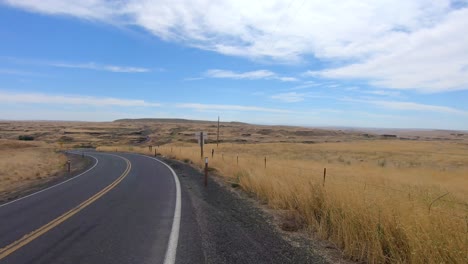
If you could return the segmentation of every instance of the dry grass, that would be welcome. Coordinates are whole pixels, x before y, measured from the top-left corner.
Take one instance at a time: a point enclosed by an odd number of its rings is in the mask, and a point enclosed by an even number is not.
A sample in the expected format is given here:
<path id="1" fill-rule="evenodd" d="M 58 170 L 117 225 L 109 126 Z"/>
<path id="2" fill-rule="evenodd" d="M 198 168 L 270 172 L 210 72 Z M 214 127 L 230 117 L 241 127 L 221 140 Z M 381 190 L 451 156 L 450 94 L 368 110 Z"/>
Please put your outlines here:
<path id="1" fill-rule="evenodd" d="M 217 124 L 213 122 L 167 121 L 157 121 L 111 122 L 44 122 L 22 121 L 8 121 L 0 122 L 0 138 L 17 140 L 20 135 L 34 136 L 36 140 L 68 147 L 97 146 L 104 145 L 123 145 L 127 144 L 134 145 L 144 142 L 154 145 L 160 145 L 177 142 L 196 142 L 194 132 L 204 131 L 208 133 L 207 143 L 214 143 L 216 139 Z M 379 139 L 381 133 L 397 134 L 407 139 L 430 140 L 436 139 L 455 140 L 468 142 L 468 133 L 451 131 L 366 131 L 309 128 L 281 126 L 263 126 L 229 122 L 221 122 L 220 139 L 223 143 L 272 143 L 276 142 L 283 143 L 309 143 L 351 141 L 362 140 L 372 140 Z"/>
<path id="2" fill-rule="evenodd" d="M 16 140 L 0 140 L 0 197 L 9 193 L 19 191 L 27 188 L 40 182 L 43 182 L 54 176 L 55 173 L 62 169 L 66 161 L 65 155 L 55 152 L 51 146 L 43 142 L 24 142 Z"/>
<path id="3" fill-rule="evenodd" d="M 206 147 L 206 156 L 211 156 L 211 149 L 215 148 L 215 155 L 209 164 L 229 181 L 238 183 L 245 191 L 253 194 L 273 208 L 295 212 L 307 225 L 308 230 L 336 244 L 350 259 L 377 263 L 466 263 L 468 259 L 467 236 L 468 153 L 466 144 L 453 142 L 379 141 L 344 142 L 342 143 L 300 144 L 224 144 L 217 148 L 211 144 Z M 181 143 L 166 145 L 158 148 L 158 153 L 182 160 L 190 160 L 201 166 L 199 148 L 194 144 Z M 103 151 L 129 151 L 150 154 L 147 147 L 114 147 L 100 147 Z M 327 178 L 323 183 L 323 167 L 327 167 Z M 267 169 L 263 166 L 267 156 Z M 443 198 L 435 200 L 445 194 Z"/>

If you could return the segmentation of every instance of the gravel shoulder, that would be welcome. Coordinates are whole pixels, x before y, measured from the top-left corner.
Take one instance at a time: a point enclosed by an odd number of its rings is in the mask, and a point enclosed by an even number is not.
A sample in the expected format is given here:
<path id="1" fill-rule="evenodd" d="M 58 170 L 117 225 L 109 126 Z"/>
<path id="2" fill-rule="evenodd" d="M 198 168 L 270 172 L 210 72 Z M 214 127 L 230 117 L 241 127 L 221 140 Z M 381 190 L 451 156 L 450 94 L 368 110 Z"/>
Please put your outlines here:
<path id="1" fill-rule="evenodd" d="M 187 218 L 192 219 L 191 223 L 181 223 L 181 236 L 187 231 L 200 237 L 202 245 L 191 244 L 181 237 L 177 257 L 177 263 L 254 263 L 258 264 L 287 263 L 328 263 L 325 259 L 312 251 L 309 243 L 305 240 L 298 242 L 302 238 L 296 238 L 294 242 L 286 240 L 275 226 L 273 217 L 258 207 L 252 199 L 247 199 L 212 177 L 208 180 L 208 187 L 203 187 L 203 174 L 191 166 L 182 162 L 166 159 L 161 159 L 172 167 L 178 175 L 181 183 L 183 202 L 190 202 L 193 210 L 186 212 L 189 216 L 182 215 L 182 219 Z"/>

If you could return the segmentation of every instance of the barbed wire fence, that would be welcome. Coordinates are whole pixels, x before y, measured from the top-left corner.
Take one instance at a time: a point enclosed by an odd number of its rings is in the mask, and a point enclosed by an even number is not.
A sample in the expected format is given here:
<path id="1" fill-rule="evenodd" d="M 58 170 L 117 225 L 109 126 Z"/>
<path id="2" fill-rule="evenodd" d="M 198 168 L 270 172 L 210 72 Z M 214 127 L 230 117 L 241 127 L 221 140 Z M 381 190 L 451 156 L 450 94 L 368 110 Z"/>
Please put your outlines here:
<path id="1" fill-rule="evenodd" d="M 345 185 L 349 188 L 358 186 L 362 186 L 362 191 L 368 192 L 372 190 L 383 190 L 393 193 L 398 193 L 399 196 L 404 195 L 411 201 L 417 200 L 426 201 L 427 210 L 428 214 L 435 213 L 443 214 L 449 217 L 457 218 L 466 222 L 468 231 L 468 203 L 455 200 L 446 199 L 452 194 L 449 191 L 442 194 L 436 192 L 433 196 L 426 195 L 424 197 L 410 190 L 406 190 L 388 186 L 381 185 L 370 182 L 357 179 L 352 175 L 333 174 L 331 163 L 326 165 L 331 168 L 324 167 L 324 170 L 290 165 L 286 168 L 281 165 L 275 164 L 276 159 L 270 155 L 259 155 L 253 160 L 251 155 L 244 155 L 240 153 L 233 154 L 224 152 L 214 152 L 207 151 L 205 156 L 212 158 L 215 161 L 223 162 L 238 170 L 242 170 L 247 161 L 251 164 L 256 163 L 258 167 L 267 170 L 265 173 L 269 170 L 284 171 L 283 173 L 292 174 L 294 169 L 297 175 L 306 177 L 309 176 L 318 184 L 322 181 L 323 188 L 330 184 L 334 184 Z M 199 157 L 199 152 L 191 146 L 158 146 L 155 153 L 166 154 L 175 158 L 181 158 L 182 154 L 187 152 L 192 156 L 189 160 L 196 164 Z M 463 215 L 448 212 L 444 210 L 439 210 L 435 203 L 442 203 L 449 204 L 455 207 L 458 212 L 463 211 Z M 200 166 L 203 167 L 203 162 L 200 158 Z M 248 156 L 248 159 L 244 159 L 243 156 Z M 349 183 L 356 184 L 350 187 Z M 419 203 L 420 207 L 424 204 Z"/>

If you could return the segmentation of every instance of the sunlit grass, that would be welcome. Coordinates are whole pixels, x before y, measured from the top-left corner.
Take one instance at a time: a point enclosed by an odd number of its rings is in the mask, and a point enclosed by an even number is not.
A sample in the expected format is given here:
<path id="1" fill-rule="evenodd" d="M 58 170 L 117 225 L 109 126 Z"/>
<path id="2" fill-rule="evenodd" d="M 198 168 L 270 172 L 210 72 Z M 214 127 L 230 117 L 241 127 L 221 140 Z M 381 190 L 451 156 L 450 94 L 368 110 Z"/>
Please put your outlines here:
<path id="1" fill-rule="evenodd" d="M 54 176 L 56 172 L 62 169 L 66 161 L 65 155 L 55 152 L 54 146 L 41 142 L 32 141 L 28 142 L 24 142 L 16 140 L 0 140 L 0 196 L 5 193 L 13 191 L 17 191 L 21 189 Z"/>
<path id="2" fill-rule="evenodd" d="M 210 165 L 229 181 L 237 183 L 247 192 L 254 194 L 272 208 L 293 211 L 307 223 L 307 229 L 336 244 L 350 259 L 367 261 L 373 263 L 467 263 L 467 231 L 468 154 L 466 145 L 446 142 L 366 141 L 362 142 L 310 144 L 253 144 L 249 145 L 233 144 L 222 145 L 218 148 L 214 145 L 207 145 L 205 156 L 210 157 Z M 195 144 L 182 143 L 162 146 L 156 149 L 158 153 L 181 160 L 189 160 L 202 167 L 199 147 Z M 101 147 L 100 150 L 137 152 L 145 154 L 154 154 L 155 147 L 150 153 L 148 147 Z M 324 182 L 323 168 L 328 168 Z M 211 159 L 211 149 L 215 149 L 215 155 Z"/>

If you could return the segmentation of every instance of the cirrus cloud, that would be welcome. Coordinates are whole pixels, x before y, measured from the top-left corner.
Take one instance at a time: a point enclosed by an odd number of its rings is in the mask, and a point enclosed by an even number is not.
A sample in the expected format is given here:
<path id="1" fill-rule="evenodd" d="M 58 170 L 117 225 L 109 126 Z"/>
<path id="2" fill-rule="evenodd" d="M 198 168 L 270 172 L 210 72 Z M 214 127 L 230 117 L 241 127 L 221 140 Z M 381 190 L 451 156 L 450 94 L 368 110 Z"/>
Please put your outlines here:
<path id="1" fill-rule="evenodd" d="M 108 97 L 79 96 L 71 95 L 55 95 L 39 93 L 13 92 L 4 91 L 0 91 L 0 102 L 5 103 L 22 104 L 20 103 L 47 104 L 59 104 L 80 105 L 103 106 L 110 106 L 133 107 L 157 107 L 162 106 L 158 103 L 153 103 L 142 100 L 127 99 L 123 99 Z"/>
<path id="2" fill-rule="evenodd" d="M 239 79 L 246 79 L 250 80 L 267 79 L 273 79 L 282 81 L 287 82 L 293 82 L 298 80 L 294 77 L 290 77 L 280 76 L 272 71 L 266 70 L 260 70 L 244 72 L 236 72 L 228 70 L 212 69 L 205 72 L 204 76 L 212 78 L 216 78 Z"/>
<path id="3" fill-rule="evenodd" d="M 307 95 L 306 93 L 288 92 L 286 93 L 281 93 L 272 95 L 271 98 L 282 102 L 291 103 L 299 102 L 304 101 L 305 97 L 307 97 Z"/>
<path id="4" fill-rule="evenodd" d="M 138 67 L 120 66 L 114 65 L 99 65 L 95 63 L 91 62 L 91 63 L 76 64 L 70 63 L 50 63 L 49 65 L 56 67 L 67 68 L 72 68 L 85 69 L 102 71 L 106 71 L 118 73 L 141 73 L 150 72 L 150 69 L 146 68 Z"/>
<path id="5" fill-rule="evenodd" d="M 174 106 L 177 108 L 184 108 L 191 109 L 199 111 L 206 111 L 210 110 L 221 111 L 233 111 L 258 112 L 281 113 L 291 113 L 291 111 L 283 109 L 269 108 L 253 106 L 233 105 L 208 104 L 192 103 L 181 103 Z"/>

